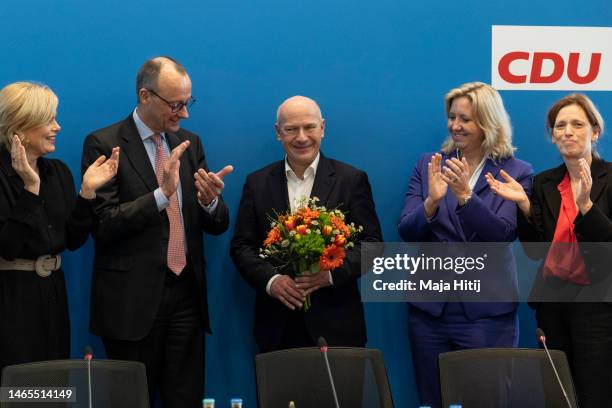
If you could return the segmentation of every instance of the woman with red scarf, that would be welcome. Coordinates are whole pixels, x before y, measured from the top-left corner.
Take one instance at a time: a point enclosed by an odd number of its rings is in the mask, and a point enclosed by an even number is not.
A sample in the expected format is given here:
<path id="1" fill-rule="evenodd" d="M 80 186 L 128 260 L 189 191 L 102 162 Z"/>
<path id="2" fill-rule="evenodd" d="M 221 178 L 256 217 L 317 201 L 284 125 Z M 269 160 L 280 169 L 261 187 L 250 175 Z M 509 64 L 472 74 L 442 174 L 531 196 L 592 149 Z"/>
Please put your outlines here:
<path id="1" fill-rule="evenodd" d="M 601 278 L 602 260 L 593 261 L 594 256 L 579 248 L 577 243 L 594 242 L 610 242 L 612 238 L 612 164 L 601 159 L 593 148 L 604 131 L 604 120 L 589 98 L 581 94 L 571 94 L 556 102 L 548 112 L 546 126 L 563 160 L 563 164 L 535 176 L 532 196 L 528 197 L 521 185 L 502 172 L 503 181 L 495 180 L 489 175 L 487 180 L 493 191 L 500 196 L 516 203 L 519 209 L 518 229 L 521 242 L 550 242 L 549 250 L 543 253 L 525 244 L 526 253 L 530 256 L 539 254 L 543 261 L 538 280 L 531 291 L 539 296 L 534 304 L 538 326 L 547 334 L 548 347 L 563 350 L 567 355 L 575 383 L 579 405 L 583 408 L 609 406 L 612 399 L 612 304 L 582 298 L 588 302 L 578 302 L 570 296 L 562 298 L 569 293 L 586 293 Z M 560 287 L 555 300 L 541 298 L 542 294 L 549 294 Z"/>

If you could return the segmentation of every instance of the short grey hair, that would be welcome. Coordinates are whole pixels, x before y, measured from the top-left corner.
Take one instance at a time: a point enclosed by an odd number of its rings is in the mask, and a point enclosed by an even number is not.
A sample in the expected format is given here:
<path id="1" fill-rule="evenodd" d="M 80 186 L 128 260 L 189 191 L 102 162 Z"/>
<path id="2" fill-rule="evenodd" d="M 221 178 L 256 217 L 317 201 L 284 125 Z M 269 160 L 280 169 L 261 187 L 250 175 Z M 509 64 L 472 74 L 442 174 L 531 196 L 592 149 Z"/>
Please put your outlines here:
<path id="1" fill-rule="evenodd" d="M 157 83 L 161 70 L 164 65 L 169 64 L 180 74 L 186 75 L 187 73 L 184 67 L 176 60 L 168 56 L 158 56 L 145 61 L 138 71 L 136 79 L 136 86 L 137 102 L 140 102 L 139 97 L 139 92 L 141 88 L 152 89 L 156 88 Z"/>

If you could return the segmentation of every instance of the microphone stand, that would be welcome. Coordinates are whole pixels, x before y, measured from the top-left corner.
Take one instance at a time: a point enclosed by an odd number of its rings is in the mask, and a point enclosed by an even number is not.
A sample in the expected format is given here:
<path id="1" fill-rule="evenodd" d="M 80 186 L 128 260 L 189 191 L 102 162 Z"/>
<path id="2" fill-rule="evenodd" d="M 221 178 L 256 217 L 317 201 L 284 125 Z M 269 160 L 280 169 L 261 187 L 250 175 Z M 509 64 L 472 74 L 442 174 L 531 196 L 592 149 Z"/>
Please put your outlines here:
<path id="1" fill-rule="evenodd" d="M 318 345 L 322 354 L 323 354 L 326 366 L 327 371 L 331 386 L 333 394 L 335 405 L 336 408 L 340 408 L 336 391 L 327 354 L 327 350 L 328 350 L 326 341 L 323 337 L 319 337 L 318 341 Z"/>
<path id="2" fill-rule="evenodd" d="M 559 375 L 546 344 L 546 338 L 542 330 L 539 328 L 537 332 L 539 341 L 542 343 L 554 372 L 561 389 L 566 401 L 569 408 L 573 408 L 566 391 L 562 383 Z"/>

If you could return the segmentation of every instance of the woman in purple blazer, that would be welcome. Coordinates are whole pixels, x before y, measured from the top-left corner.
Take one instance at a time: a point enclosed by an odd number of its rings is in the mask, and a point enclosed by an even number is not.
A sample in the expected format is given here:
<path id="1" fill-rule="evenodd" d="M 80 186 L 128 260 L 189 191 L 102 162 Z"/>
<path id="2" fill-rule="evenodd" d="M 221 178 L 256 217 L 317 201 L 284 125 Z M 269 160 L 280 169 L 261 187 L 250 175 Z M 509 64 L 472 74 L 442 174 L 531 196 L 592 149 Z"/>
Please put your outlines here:
<path id="1" fill-rule="evenodd" d="M 414 168 L 398 226 L 398 231 L 403 240 L 409 242 L 513 242 L 517 236 L 516 206 L 493 193 L 484 177 L 488 173 L 501 180 L 504 172 L 519 182 L 526 191 L 530 191 L 533 172 L 531 165 L 513 157 L 510 121 L 499 93 L 489 85 L 474 81 L 451 90 L 446 96 L 445 102 L 449 135 L 442 145 L 441 152 L 424 154 Z M 495 303 L 447 301 L 443 302 L 410 303 L 410 340 L 417 383 L 421 404 L 440 407 L 440 389 L 437 360 L 440 353 L 460 349 L 491 347 L 514 347 L 518 340 L 518 326 L 515 302 L 499 302 Z M 507 264 L 507 271 L 496 271 L 515 278 L 516 272 L 513 260 Z"/>

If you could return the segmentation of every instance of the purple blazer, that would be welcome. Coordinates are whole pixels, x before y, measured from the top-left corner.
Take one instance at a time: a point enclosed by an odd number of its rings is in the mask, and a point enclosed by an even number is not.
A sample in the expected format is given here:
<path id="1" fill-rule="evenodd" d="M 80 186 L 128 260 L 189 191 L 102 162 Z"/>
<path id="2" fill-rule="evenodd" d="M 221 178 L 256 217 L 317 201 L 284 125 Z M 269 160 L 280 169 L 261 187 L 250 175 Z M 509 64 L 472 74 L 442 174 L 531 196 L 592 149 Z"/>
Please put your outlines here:
<path id="1" fill-rule="evenodd" d="M 423 203 L 428 194 L 428 184 L 427 165 L 433 153 L 423 154 L 415 167 L 411 177 L 402 212 L 398 224 L 398 233 L 405 242 L 513 242 L 517 237 L 517 206 L 513 203 L 503 199 L 493 193 L 485 179 L 485 174 L 490 172 L 497 180 L 503 180 L 499 173 L 502 168 L 522 185 L 529 196 L 531 194 L 533 171 L 532 166 L 528 163 L 512 157 L 495 162 L 488 158 L 482 172 L 474 188 L 471 200 L 464 207 L 459 207 L 456 197 L 449 189 L 444 199 L 440 202 L 438 210 L 430 220 L 426 219 Z M 463 307 L 468 318 L 473 319 L 496 316 L 516 310 L 516 302 L 485 303 L 479 302 L 464 302 Z M 443 312 L 444 302 L 415 302 L 411 305 L 438 317 Z M 516 282 L 516 266 L 513 258 L 507 265 L 509 273 Z M 450 155 L 442 154 L 443 161 L 451 157 L 456 157 L 454 153 Z"/>

